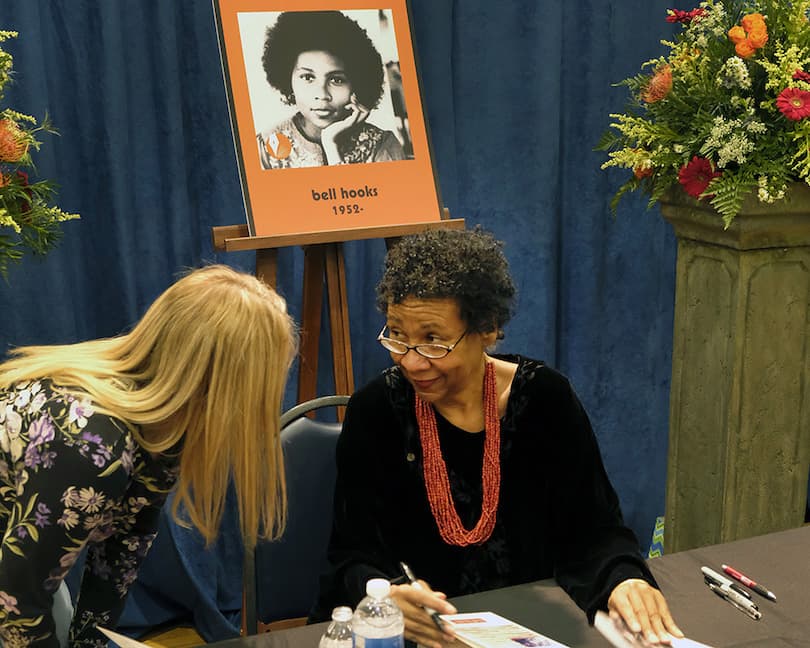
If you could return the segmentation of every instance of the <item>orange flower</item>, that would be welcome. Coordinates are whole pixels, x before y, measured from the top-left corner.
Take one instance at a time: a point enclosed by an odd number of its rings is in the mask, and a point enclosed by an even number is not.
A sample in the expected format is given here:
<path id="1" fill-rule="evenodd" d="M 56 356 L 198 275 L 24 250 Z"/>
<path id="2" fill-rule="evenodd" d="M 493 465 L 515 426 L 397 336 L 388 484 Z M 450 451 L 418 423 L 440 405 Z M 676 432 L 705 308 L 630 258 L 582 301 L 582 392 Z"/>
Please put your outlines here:
<path id="1" fill-rule="evenodd" d="M 741 23 L 746 32 L 750 32 L 759 26 L 765 27 L 765 23 L 763 14 L 758 13 L 753 13 L 745 16 L 741 19 Z"/>
<path id="2" fill-rule="evenodd" d="M 633 173 L 636 178 L 640 180 L 653 174 L 653 168 L 650 166 L 646 167 L 642 165 L 639 165 L 633 168 Z"/>
<path id="3" fill-rule="evenodd" d="M 728 33 L 728 37 L 735 45 L 735 50 L 740 57 L 747 58 L 754 54 L 756 50 L 762 48 L 768 40 L 768 35 L 766 23 L 762 14 L 754 13 L 743 17 L 741 21 L 741 26 L 735 26 L 730 29 Z"/>
<path id="4" fill-rule="evenodd" d="M 672 87 L 672 71 L 670 65 L 664 65 L 657 70 L 650 80 L 646 88 L 641 94 L 641 98 L 648 103 L 654 103 L 663 99 L 668 95 Z"/>
<path id="5" fill-rule="evenodd" d="M 747 58 L 754 54 L 756 50 L 747 39 L 740 42 L 735 45 L 735 50 L 738 55 L 742 58 Z"/>
<path id="6" fill-rule="evenodd" d="M 0 122 L 0 161 L 12 163 L 19 162 L 27 151 L 28 145 L 25 140 L 25 136 L 23 132 L 15 122 L 9 119 L 2 119 Z"/>
<path id="7" fill-rule="evenodd" d="M 737 25 L 733 27 L 729 30 L 728 35 L 731 41 L 736 44 L 743 42 L 746 38 L 746 33 L 742 26 Z"/>
<path id="8" fill-rule="evenodd" d="M 758 49 L 764 46 L 768 40 L 768 33 L 764 23 L 760 26 L 757 26 L 748 33 L 748 40 L 753 47 Z"/>

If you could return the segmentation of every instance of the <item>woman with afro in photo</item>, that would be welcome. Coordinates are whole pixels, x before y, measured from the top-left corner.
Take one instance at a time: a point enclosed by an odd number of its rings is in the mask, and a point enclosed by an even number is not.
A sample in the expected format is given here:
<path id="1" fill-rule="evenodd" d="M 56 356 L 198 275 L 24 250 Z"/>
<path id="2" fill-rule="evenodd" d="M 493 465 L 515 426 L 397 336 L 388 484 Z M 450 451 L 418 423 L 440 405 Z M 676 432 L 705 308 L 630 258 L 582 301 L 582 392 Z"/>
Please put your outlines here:
<path id="1" fill-rule="evenodd" d="M 405 158 L 401 144 L 393 133 L 379 128 L 367 122 L 368 114 L 382 99 L 384 71 L 381 57 L 365 31 L 357 22 L 337 11 L 283 12 L 267 31 L 262 61 L 267 80 L 297 112 L 292 117 L 256 136 L 263 169 L 291 168 L 398 160 Z"/>

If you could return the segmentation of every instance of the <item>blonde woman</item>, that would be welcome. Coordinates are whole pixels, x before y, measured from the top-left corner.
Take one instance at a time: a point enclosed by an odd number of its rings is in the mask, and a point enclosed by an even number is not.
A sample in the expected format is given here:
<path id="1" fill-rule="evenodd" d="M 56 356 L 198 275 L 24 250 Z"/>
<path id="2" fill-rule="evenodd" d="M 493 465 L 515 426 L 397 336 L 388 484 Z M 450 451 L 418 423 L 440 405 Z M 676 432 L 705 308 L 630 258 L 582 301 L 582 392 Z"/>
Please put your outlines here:
<path id="1" fill-rule="evenodd" d="M 92 646 L 108 643 L 94 626 L 115 627 L 128 590 L 155 536 L 160 510 L 170 488 L 177 487 L 176 503 L 187 510 L 188 519 L 210 543 L 214 539 L 221 519 L 228 480 L 233 478 L 238 495 L 241 530 L 246 545 L 254 544 L 258 536 L 276 538 L 285 523 L 285 484 L 279 442 L 279 412 L 287 370 L 296 350 L 295 329 L 282 298 L 255 278 L 222 266 L 209 266 L 187 274 L 159 296 L 138 324 L 127 335 L 69 345 L 18 348 L 0 369 L 0 641 L 5 648 L 39 642 L 44 646 L 65 646 L 70 625 L 70 645 Z M 77 607 L 73 612 L 63 579 L 85 545 L 89 549 Z"/>

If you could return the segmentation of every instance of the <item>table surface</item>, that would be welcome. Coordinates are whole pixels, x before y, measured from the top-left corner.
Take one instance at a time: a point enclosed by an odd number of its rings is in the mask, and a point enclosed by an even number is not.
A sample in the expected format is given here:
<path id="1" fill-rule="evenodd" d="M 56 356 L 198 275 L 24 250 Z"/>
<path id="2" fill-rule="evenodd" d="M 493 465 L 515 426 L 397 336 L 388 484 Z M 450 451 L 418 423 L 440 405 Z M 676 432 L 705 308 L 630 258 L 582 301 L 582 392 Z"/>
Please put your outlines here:
<path id="1" fill-rule="evenodd" d="M 720 648 L 755 648 L 810 647 L 810 526 L 797 529 L 668 555 L 650 560 L 649 564 L 679 625 L 689 638 Z M 603 648 L 611 645 L 587 624 L 584 614 L 552 579 L 451 599 L 460 612 L 492 611 L 572 647 Z M 720 572 L 722 564 L 730 564 L 774 592 L 777 602 L 752 594 L 762 613 L 762 620 L 754 621 L 705 587 L 700 569 L 704 564 Z M 315 648 L 326 624 L 320 624 L 210 644 L 219 648 Z"/>

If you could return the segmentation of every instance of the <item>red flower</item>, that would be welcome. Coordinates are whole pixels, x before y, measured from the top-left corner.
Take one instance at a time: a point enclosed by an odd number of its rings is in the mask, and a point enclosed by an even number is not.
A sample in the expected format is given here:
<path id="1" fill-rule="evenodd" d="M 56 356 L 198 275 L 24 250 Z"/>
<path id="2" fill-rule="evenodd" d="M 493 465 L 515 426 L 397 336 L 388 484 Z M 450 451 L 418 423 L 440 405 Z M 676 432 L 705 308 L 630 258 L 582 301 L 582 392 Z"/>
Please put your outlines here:
<path id="1" fill-rule="evenodd" d="M 19 184 L 23 187 L 28 187 L 30 183 L 28 174 L 24 171 L 20 170 L 16 170 L 16 175 L 18 179 Z M 26 213 L 30 210 L 31 206 L 29 202 L 21 199 L 20 204 L 20 208 L 22 213 Z M 33 198 L 33 193 L 31 189 L 26 189 L 26 193 L 29 198 Z"/>
<path id="2" fill-rule="evenodd" d="M 709 159 L 694 156 L 691 161 L 679 169 L 678 178 L 680 183 L 683 187 L 687 194 L 696 198 L 700 198 L 708 186 L 712 179 L 721 175 L 721 173 L 714 170 Z"/>
<path id="3" fill-rule="evenodd" d="M 676 23 L 688 24 L 706 14 L 706 10 L 702 8 L 696 8 L 688 11 L 673 9 L 666 10 L 668 14 L 666 20 L 668 23 Z"/>
<path id="4" fill-rule="evenodd" d="M 799 88 L 789 87 L 781 91 L 776 100 L 777 107 L 787 118 L 794 121 L 798 121 L 810 116 L 810 92 Z"/>
<path id="5" fill-rule="evenodd" d="M 801 70 L 802 69 L 797 69 L 792 76 L 793 80 L 803 81 L 809 83 L 810 83 L 810 74 Z"/>

